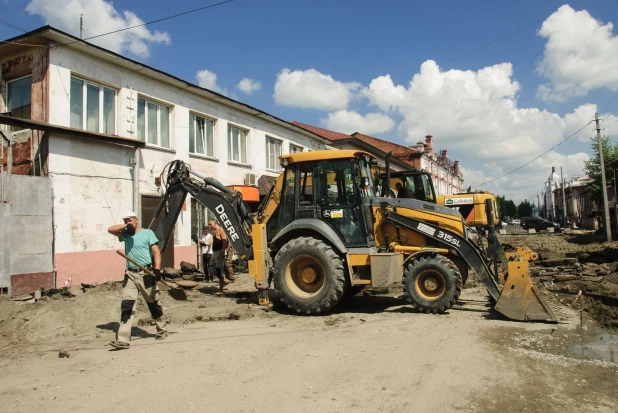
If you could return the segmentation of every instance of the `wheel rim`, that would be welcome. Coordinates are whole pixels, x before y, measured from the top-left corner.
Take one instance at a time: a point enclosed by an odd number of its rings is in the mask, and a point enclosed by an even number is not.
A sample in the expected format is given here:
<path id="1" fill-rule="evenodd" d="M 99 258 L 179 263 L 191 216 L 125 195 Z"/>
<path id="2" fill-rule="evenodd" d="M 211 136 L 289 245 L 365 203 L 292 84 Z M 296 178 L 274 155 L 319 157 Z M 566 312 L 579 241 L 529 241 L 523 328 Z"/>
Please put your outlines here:
<path id="1" fill-rule="evenodd" d="M 436 299 L 442 296 L 446 290 L 446 280 L 441 273 L 433 270 L 425 270 L 416 278 L 416 289 L 425 299 Z"/>
<path id="2" fill-rule="evenodd" d="M 307 297 L 317 294 L 324 286 L 325 282 L 325 272 L 323 266 L 313 257 L 306 255 L 301 255 L 296 257 L 287 265 L 285 278 L 287 286 L 292 292 L 298 296 Z"/>

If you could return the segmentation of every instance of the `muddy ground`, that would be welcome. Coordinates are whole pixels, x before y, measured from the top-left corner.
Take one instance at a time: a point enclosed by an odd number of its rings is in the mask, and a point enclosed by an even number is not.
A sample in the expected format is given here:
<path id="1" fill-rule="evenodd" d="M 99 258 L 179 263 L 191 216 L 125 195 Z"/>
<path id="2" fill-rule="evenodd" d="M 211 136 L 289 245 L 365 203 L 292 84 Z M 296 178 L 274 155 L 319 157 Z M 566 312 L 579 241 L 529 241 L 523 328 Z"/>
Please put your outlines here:
<path id="1" fill-rule="evenodd" d="M 551 234 L 544 232 L 532 235 L 526 234 L 522 231 L 515 231 L 511 229 L 507 235 L 500 236 L 501 242 L 516 248 L 526 246 L 539 254 L 539 261 L 531 265 L 531 274 L 535 282 L 544 286 L 561 302 L 566 305 L 573 302 L 581 289 L 582 295 L 576 304 L 605 327 L 618 329 L 618 242 L 604 243 L 604 234 L 599 234 L 589 231 L 569 231 Z M 557 265 L 543 266 L 544 262 L 557 263 Z"/>
<path id="2" fill-rule="evenodd" d="M 31 304 L 0 296 L 0 402 L 2 412 L 137 411 L 308 412 L 402 412 L 413 411 L 434 412 L 615 412 L 618 404 L 618 367 L 615 363 L 616 283 L 615 252 L 618 244 L 600 244 L 591 233 L 525 235 L 516 231 L 500 238 L 512 246 L 527 246 L 539 252 L 542 261 L 577 257 L 558 266 L 532 265 L 531 273 L 559 317 L 559 324 L 522 323 L 505 320 L 491 310 L 485 290 L 478 286 L 465 289 L 460 303 L 446 314 L 438 316 L 418 313 L 403 302 L 400 286 L 385 291 L 367 292 L 345 299 L 332 314 L 306 318 L 258 305 L 251 278 L 245 273 L 221 295 L 213 283 L 202 283 L 188 293 L 189 301 L 179 303 L 164 293 L 163 302 L 172 333 L 165 341 L 156 341 L 146 305 L 140 304 L 130 350 L 114 351 L 108 345 L 118 325 L 120 292 L 117 282 L 96 286 L 74 296 L 55 294 Z M 580 289 L 584 292 L 575 305 L 571 305 Z M 59 350 L 67 351 L 70 358 L 59 358 Z M 565 275 L 581 278 L 562 282 Z"/>

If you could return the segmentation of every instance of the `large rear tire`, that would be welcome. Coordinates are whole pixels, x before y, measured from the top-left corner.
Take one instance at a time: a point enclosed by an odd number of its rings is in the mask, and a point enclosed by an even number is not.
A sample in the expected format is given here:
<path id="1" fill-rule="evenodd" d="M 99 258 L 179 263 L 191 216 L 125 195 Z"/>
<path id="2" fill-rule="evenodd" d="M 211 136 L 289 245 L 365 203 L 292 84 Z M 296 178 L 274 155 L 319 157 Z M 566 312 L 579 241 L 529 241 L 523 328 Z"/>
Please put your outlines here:
<path id="1" fill-rule="evenodd" d="M 331 310 L 341 299 L 344 294 L 346 283 L 342 259 L 330 246 L 321 240 L 309 237 L 302 237 L 288 241 L 277 253 L 274 261 L 273 274 L 274 289 L 279 293 L 281 303 L 298 313 L 311 314 L 319 314 Z"/>
<path id="2" fill-rule="evenodd" d="M 404 291 L 404 295 L 409 302 L 418 309 L 426 313 L 442 313 L 451 308 L 457 301 L 461 292 L 462 284 L 461 276 L 455 264 L 450 260 L 444 256 L 440 255 L 434 256 L 422 257 L 409 263 L 404 271 L 403 281 Z"/>

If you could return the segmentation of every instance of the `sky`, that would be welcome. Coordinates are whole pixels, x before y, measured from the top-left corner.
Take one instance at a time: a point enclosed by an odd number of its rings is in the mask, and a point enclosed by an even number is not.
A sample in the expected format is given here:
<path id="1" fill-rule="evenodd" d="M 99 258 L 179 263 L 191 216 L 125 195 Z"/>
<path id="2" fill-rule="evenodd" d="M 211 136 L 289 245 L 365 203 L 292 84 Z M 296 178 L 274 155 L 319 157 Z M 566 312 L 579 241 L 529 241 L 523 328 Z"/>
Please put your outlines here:
<path id="1" fill-rule="evenodd" d="M 90 40 L 91 42 L 289 121 L 297 121 L 345 133 L 359 132 L 409 146 L 432 134 L 435 150 L 447 149 L 449 159 L 461 161 L 465 187 L 490 191 L 521 203 L 525 199 L 536 200 L 553 166 L 567 178 L 584 175 L 583 166 L 592 154 L 591 139 L 595 137 L 594 113 L 599 111 L 601 133 L 617 143 L 618 124 L 618 2 L 614 0 L 575 0 L 571 2 L 548 0 L 491 1 L 487 0 L 382 1 L 354 0 L 236 0 L 134 29 Z M 171 2 L 138 0 L 0 0 L 0 40 L 24 33 L 5 23 L 30 31 L 46 24 L 78 36 L 80 13 L 84 16 L 84 38 L 153 21 L 225 0 Z"/>

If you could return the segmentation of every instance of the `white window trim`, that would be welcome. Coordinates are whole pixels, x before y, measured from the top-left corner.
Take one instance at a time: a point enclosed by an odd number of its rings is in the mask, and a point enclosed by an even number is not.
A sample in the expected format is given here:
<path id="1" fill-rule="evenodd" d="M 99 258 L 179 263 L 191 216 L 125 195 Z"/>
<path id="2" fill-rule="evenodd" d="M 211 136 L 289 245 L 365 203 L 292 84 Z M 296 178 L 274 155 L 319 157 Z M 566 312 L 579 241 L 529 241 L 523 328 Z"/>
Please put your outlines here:
<path id="1" fill-rule="evenodd" d="M 173 150 L 172 139 L 172 124 L 171 120 L 172 112 L 172 106 L 158 101 L 142 95 L 138 95 L 138 109 L 139 107 L 139 99 L 145 101 L 144 114 L 144 142 L 146 146 L 160 148 L 166 150 Z M 157 114 L 156 118 L 157 128 L 157 132 L 156 137 L 157 143 L 152 143 L 148 142 L 148 102 L 157 105 Z M 167 107 L 168 111 L 168 140 L 169 146 L 161 146 L 161 132 L 160 109 L 161 106 Z"/>
<path id="2" fill-rule="evenodd" d="M 249 145 L 250 141 L 249 137 L 250 131 L 249 129 L 240 125 L 228 122 L 228 126 L 226 134 L 227 158 L 228 163 L 235 165 L 244 166 L 250 166 L 249 159 Z M 230 159 L 231 155 L 229 144 L 230 139 L 231 128 L 239 129 L 244 132 L 245 144 L 245 162 L 242 162 L 242 160 L 238 160 Z M 242 159 L 242 156 L 239 157 Z"/>
<path id="3" fill-rule="evenodd" d="M 117 103 L 118 91 L 117 87 L 93 81 L 77 75 L 71 74 L 71 78 L 74 78 L 83 82 L 82 89 L 82 121 L 81 130 L 87 130 L 87 105 L 86 96 L 87 86 L 90 85 L 95 86 L 99 88 L 99 94 L 98 99 L 99 103 L 99 129 L 96 133 L 105 133 L 103 131 L 103 99 L 104 93 L 103 88 L 104 88 L 114 91 L 114 129 L 112 133 L 106 133 L 108 134 L 116 135 L 118 128 L 118 107 Z"/>
<path id="4" fill-rule="evenodd" d="M 218 161 L 217 155 L 217 148 L 216 129 L 218 125 L 218 119 L 198 112 L 189 111 L 189 120 L 191 123 L 191 116 L 194 116 L 196 118 L 200 118 L 205 120 L 209 120 L 213 122 L 212 135 L 213 146 L 212 155 L 208 155 L 205 153 L 191 152 L 189 149 L 189 155 L 210 160 L 214 160 Z M 194 137 L 189 136 L 189 139 L 195 139 L 195 135 Z M 206 151 L 208 145 L 205 145 L 204 150 Z M 194 149 L 196 146 L 194 141 L 194 143 Z M 194 132 L 195 134 L 195 127 Z M 190 131 L 190 125 L 189 128 Z"/>
<path id="5" fill-rule="evenodd" d="M 267 160 L 265 168 L 266 170 L 276 172 L 280 172 L 283 170 L 282 169 L 278 161 L 278 159 L 282 154 L 283 156 L 283 140 L 272 136 L 266 135 L 266 158 Z M 268 146 L 269 140 L 275 141 L 279 142 L 280 146 L 280 152 L 275 161 L 277 167 L 273 168 L 269 167 L 268 163 L 269 161 L 270 155 L 268 152 Z"/>

